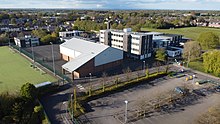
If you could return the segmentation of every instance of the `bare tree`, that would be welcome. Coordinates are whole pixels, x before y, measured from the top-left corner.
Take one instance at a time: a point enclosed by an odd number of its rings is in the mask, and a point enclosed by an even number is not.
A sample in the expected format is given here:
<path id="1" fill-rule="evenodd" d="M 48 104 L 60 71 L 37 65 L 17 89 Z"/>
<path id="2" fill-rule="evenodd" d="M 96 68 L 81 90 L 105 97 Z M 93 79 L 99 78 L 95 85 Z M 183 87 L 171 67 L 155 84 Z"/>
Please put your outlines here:
<path id="1" fill-rule="evenodd" d="M 131 69 L 128 67 L 125 69 L 123 69 L 123 73 L 126 74 L 126 78 L 128 82 L 129 81 L 131 73 Z"/>
<path id="2" fill-rule="evenodd" d="M 103 72 L 102 77 L 103 81 L 102 85 L 103 89 L 103 93 L 105 90 L 105 84 L 107 80 L 107 76 L 108 76 L 106 72 Z"/>
<path id="3" fill-rule="evenodd" d="M 188 66 L 191 60 L 192 61 L 198 59 L 201 55 L 201 47 L 198 42 L 194 41 L 190 41 L 192 42 L 187 42 L 184 46 L 183 55 L 183 59 L 184 57 L 187 61 L 187 68 Z"/>

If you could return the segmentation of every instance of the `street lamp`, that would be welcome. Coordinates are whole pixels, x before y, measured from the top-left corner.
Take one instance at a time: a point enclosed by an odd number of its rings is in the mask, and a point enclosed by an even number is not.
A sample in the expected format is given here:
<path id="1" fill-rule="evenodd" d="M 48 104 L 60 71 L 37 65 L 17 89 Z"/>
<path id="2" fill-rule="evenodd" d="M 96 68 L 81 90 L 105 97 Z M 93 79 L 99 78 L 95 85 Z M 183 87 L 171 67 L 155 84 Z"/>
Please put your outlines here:
<path id="1" fill-rule="evenodd" d="M 73 109 L 73 94 L 71 94 L 71 103 L 72 113 L 72 123 L 74 120 L 73 119 L 74 115 L 73 114 L 74 114 Z"/>
<path id="2" fill-rule="evenodd" d="M 91 81 L 92 74 L 90 72 L 89 75 L 90 77 L 89 78 L 90 83 Z"/>
<path id="3" fill-rule="evenodd" d="M 145 74 L 145 61 L 143 61 L 143 71 Z"/>
<path id="4" fill-rule="evenodd" d="M 125 110 L 125 123 L 127 123 L 127 106 L 128 102 L 129 101 L 125 100 L 125 105 L 126 103 Z"/>
<path id="5" fill-rule="evenodd" d="M 65 104 L 68 102 L 63 102 L 63 105 L 67 106 L 66 107 L 66 116 L 67 118 L 68 109 L 68 105 Z"/>
<path id="6" fill-rule="evenodd" d="M 50 41 L 52 53 L 53 66 L 53 70 L 54 76 L 56 75 L 55 71 L 55 67 L 54 56 L 53 43 L 51 42 Z"/>
<path id="7" fill-rule="evenodd" d="M 91 89 L 91 77 L 92 77 L 92 74 L 91 73 L 89 73 L 89 84 Z M 90 90 L 92 90 L 90 89 Z"/>
<path id="8" fill-rule="evenodd" d="M 193 83 L 195 83 L 195 75 L 193 75 Z"/>

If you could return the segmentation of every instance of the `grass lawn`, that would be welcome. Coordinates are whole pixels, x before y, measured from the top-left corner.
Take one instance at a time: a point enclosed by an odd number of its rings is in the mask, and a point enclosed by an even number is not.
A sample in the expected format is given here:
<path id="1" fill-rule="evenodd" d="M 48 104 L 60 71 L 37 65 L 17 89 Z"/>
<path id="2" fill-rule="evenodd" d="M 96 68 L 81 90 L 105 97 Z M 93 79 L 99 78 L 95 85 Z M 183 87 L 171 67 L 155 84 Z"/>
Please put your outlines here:
<path id="1" fill-rule="evenodd" d="M 153 31 L 158 32 L 169 33 L 176 34 L 180 34 L 184 35 L 184 37 L 190 38 L 194 40 L 198 40 L 197 39 L 200 34 L 200 33 L 205 32 L 212 32 L 216 33 L 220 38 L 220 29 L 214 28 L 198 27 L 186 27 L 188 28 L 184 28 L 168 29 L 155 29 L 143 28 L 140 30 L 145 31 Z"/>
<path id="2" fill-rule="evenodd" d="M 28 82 L 34 84 L 42 83 L 43 82 L 50 81 L 52 82 L 58 80 L 53 77 L 47 74 L 42 74 L 42 72 L 36 70 L 31 67 L 30 68 L 31 62 L 26 59 L 19 54 L 14 52 L 7 47 L 0 47 L 0 93 L 5 91 L 9 91 L 9 93 L 15 93 L 15 92 L 20 90 L 20 87 L 24 84 Z"/>
<path id="3" fill-rule="evenodd" d="M 190 62 L 189 64 L 189 68 L 191 68 L 195 70 L 197 70 L 201 72 L 205 72 L 204 68 L 202 67 L 204 67 L 202 62 L 200 61 L 193 61 L 195 62 Z"/>

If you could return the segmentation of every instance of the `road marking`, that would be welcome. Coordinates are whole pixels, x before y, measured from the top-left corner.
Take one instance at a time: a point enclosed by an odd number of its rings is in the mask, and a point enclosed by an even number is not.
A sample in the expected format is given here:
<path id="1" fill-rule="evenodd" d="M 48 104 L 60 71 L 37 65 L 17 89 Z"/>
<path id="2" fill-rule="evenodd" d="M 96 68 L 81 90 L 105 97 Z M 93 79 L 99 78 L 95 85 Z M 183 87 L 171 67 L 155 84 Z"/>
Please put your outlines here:
<path id="1" fill-rule="evenodd" d="M 153 121 L 148 118 L 145 119 L 150 122 L 152 124 L 153 124 Z"/>

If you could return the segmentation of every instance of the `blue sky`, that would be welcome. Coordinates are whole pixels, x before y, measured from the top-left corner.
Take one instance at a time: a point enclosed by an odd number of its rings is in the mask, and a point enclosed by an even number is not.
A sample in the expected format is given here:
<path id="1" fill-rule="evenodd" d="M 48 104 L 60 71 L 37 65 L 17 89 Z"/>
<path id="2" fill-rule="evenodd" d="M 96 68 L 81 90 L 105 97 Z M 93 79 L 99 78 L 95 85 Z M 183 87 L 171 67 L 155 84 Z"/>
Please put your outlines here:
<path id="1" fill-rule="evenodd" d="M 84 9 L 178 9 L 185 10 L 189 9 L 194 10 L 220 10 L 220 0 L 0 0 L 0 8 L 63 8 Z"/>

